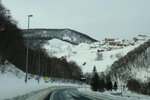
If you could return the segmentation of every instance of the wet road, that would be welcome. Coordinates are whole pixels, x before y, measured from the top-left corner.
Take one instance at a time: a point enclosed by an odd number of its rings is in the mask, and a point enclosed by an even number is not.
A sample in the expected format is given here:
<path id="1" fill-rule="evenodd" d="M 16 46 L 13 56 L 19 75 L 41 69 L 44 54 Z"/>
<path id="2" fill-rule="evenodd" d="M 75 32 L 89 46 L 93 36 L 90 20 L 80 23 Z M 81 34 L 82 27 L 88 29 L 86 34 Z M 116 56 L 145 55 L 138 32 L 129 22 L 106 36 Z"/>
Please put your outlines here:
<path id="1" fill-rule="evenodd" d="M 96 99 L 91 99 L 87 97 L 83 96 L 82 96 L 78 93 L 76 89 L 66 89 L 64 90 L 58 90 L 52 93 L 50 96 L 49 100 L 94 100 Z"/>

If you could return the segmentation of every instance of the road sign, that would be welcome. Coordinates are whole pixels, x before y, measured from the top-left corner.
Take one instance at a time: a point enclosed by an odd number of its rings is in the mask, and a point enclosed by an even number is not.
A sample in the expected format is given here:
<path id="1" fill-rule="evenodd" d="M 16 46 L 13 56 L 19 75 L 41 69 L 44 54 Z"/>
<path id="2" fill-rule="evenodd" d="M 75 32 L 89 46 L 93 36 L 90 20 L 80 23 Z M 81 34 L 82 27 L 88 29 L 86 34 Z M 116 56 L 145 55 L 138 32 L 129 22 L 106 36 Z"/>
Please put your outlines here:
<path id="1" fill-rule="evenodd" d="M 45 77 L 45 81 L 46 83 L 49 82 L 49 77 Z"/>
<path id="2" fill-rule="evenodd" d="M 85 82 L 86 80 L 87 79 L 83 77 L 79 79 L 81 80 L 79 81 Z"/>

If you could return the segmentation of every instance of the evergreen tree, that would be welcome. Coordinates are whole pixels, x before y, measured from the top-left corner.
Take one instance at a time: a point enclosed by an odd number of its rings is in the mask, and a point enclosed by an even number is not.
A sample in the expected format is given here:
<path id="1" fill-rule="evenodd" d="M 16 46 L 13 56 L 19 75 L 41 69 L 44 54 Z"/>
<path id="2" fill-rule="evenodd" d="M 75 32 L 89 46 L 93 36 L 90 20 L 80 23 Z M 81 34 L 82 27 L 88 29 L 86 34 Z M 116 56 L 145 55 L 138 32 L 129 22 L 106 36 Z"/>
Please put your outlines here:
<path id="1" fill-rule="evenodd" d="M 106 79 L 106 89 L 109 90 L 107 91 L 112 90 L 112 86 L 113 88 L 112 83 L 110 76 L 109 75 Z"/>
<path id="2" fill-rule="evenodd" d="M 99 86 L 99 91 L 102 92 L 104 91 L 105 85 L 104 79 L 103 78 L 99 80 L 101 81 L 98 83 L 100 83 Z"/>
<path id="3" fill-rule="evenodd" d="M 118 87 L 116 80 L 114 83 L 114 90 L 116 91 Z"/>
<path id="4" fill-rule="evenodd" d="M 141 86 L 139 81 L 134 79 L 130 79 L 129 81 L 128 79 L 127 85 L 128 89 L 132 91 L 130 92 L 135 92 L 139 93 Z"/>
<path id="5" fill-rule="evenodd" d="M 99 89 L 99 76 L 96 70 L 96 67 L 94 65 L 93 72 L 93 76 L 91 82 L 91 87 L 93 91 L 98 91 Z"/>
<path id="6" fill-rule="evenodd" d="M 112 91 L 113 85 L 112 86 L 112 81 L 110 79 L 109 84 L 109 90 Z"/>

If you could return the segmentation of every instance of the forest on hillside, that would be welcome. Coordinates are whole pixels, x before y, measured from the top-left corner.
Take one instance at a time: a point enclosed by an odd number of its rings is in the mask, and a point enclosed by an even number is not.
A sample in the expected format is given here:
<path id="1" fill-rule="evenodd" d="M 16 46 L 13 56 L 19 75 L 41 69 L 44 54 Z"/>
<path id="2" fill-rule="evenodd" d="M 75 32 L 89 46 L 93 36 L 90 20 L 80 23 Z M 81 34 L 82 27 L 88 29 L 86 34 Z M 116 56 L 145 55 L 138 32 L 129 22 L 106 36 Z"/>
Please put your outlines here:
<path id="1" fill-rule="evenodd" d="M 111 67 L 108 71 L 109 74 L 113 75 L 114 79 L 115 78 L 125 79 L 122 81 L 126 81 L 128 79 L 136 78 L 136 73 L 134 74 L 133 75 L 132 70 L 144 68 L 146 71 L 149 68 L 150 62 L 149 63 L 150 59 L 150 40 L 148 40 L 148 41 L 136 48 L 128 53 L 123 57 L 122 57 L 113 63 Z"/>
<path id="2" fill-rule="evenodd" d="M 26 49 L 25 41 L 22 35 L 23 33 L 23 31 L 17 26 L 17 22 L 11 17 L 10 11 L 6 8 L 4 6 L 0 1 L 0 67 L 4 64 L 6 60 L 10 61 L 12 63 L 17 67 L 25 72 L 26 68 L 26 53 L 27 47 Z M 32 74 L 35 74 L 45 76 L 55 77 L 59 78 L 74 79 L 79 80 L 81 75 L 82 75 L 82 72 L 79 66 L 75 65 L 77 64 L 73 62 L 67 62 L 63 57 L 59 59 L 57 58 L 50 58 L 45 52 L 45 51 L 39 48 L 39 49 L 34 50 L 30 48 L 29 49 L 29 65 L 28 72 Z"/>
<path id="3" fill-rule="evenodd" d="M 148 41 L 131 51 L 126 55 L 113 63 L 111 67 L 107 71 L 107 75 L 112 77 L 113 80 L 119 80 L 127 84 L 128 89 L 130 89 L 130 90 L 138 93 L 149 94 L 150 96 L 149 88 L 150 90 L 150 77 L 148 73 L 150 73 L 149 71 L 150 67 L 150 40 L 148 40 Z M 135 85 L 132 85 L 133 84 Z"/>

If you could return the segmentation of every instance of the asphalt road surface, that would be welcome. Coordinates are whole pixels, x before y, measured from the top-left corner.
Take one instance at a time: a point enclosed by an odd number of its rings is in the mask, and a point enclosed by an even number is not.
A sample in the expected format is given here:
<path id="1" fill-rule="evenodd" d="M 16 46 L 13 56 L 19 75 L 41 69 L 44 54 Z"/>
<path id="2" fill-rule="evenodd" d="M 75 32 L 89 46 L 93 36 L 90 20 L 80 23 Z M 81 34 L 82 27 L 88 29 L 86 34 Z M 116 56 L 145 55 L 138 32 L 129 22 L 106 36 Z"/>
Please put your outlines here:
<path id="1" fill-rule="evenodd" d="M 76 89 L 66 89 L 62 90 L 58 90 L 50 94 L 49 99 L 46 100 L 94 100 L 96 99 L 91 99 L 87 97 L 83 96 L 78 93 Z"/>

